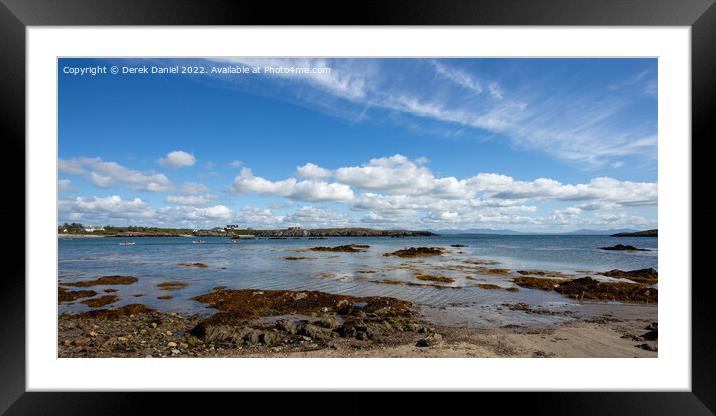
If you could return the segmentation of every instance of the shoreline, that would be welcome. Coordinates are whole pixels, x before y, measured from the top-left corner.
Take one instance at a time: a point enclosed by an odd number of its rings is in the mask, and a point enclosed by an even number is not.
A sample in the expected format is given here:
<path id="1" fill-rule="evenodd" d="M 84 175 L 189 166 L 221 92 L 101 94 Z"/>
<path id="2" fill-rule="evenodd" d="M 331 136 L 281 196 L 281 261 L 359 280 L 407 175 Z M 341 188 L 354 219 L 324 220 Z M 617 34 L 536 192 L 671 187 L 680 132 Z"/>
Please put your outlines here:
<path id="1" fill-rule="evenodd" d="M 213 314 L 189 314 L 157 311 L 140 304 L 132 304 L 117 308 L 97 309 L 82 313 L 65 313 L 58 316 L 58 358 L 81 357 L 162 357 L 421 357 L 654 357 L 658 356 L 657 305 L 631 305 L 619 303 L 588 303 L 583 313 L 562 312 L 567 320 L 548 324 L 502 325 L 478 328 L 467 325 L 443 325 L 420 311 L 422 306 L 392 298 L 378 297 L 360 298 L 316 292 L 229 290 L 218 288 L 214 291 L 194 298 L 218 311 Z M 526 314 L 556 313 L 551 311 L 521 307 L 513 310 Z"/>
<path id="2" fill-rule="evenodd" d="M 646 341 L 641 338 L 653 321 L 645 318 L 623 320 L 607 316 L 590 320 L 579 320 L 547 326 L 508 328 L 472 329 L 459 326 L 429 326 L 425 331 L 402 331 L 378 342 L 352 338 L 336 337 L 327 341 L 306 337 L 297 343 L 268 346 L 258 342 L 250 345 L 244 344 L 205 342 L 191 335 L 191 330 L 201 318 L 196 315 L 155 312 L 143 316 L 135 315 L 116 320 L 76 319 L 61 314 L 59 320 L 58 357 L 130 357 L 141 358 L 264 357 L 268 358 L 331 357 L 416 358 L 420 357 L 551 358 L 626 358 L 657 357 L 658 341 Z M 428 346 L 423 342 L 432 334 L 438 334 L 438 342 Z M 647 344 L 649 349 L 639 346 Z"/>

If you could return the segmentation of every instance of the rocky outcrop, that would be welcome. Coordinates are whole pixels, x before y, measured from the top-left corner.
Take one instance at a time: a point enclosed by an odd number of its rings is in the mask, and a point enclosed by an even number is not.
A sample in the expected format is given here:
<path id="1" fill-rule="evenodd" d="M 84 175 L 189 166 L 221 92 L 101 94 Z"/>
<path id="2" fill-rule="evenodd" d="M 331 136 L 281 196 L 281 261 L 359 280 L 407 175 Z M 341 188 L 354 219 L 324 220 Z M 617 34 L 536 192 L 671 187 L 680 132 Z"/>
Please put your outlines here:
<path id="1" fill-rule="evenodd" d="M 63 286 L 80 287 L 88 287 L 100 285 L 111 285 L 115 284 L 126 285 L 132 284 L 138 281 L 137 277 L 127 276 L 104 276 L 94 280 L 66 283 L 62 283 Z"/>
<path id="2" fill-rule="evenodd" d="M 600 273 L 599 274 L 610 277 L 615 278 L 624 279 L 628 279 L 638 283 L 641 283 L 651 285 L 658 283 L 658 272 L 652 268 L 642 269 L 628 271 L 624 271 L 617 269 L 612 270 Z"/>
<path id="3" fill-rule="evenodd" d="M 192 335 L 206 342 L 225 342 L 242 345 L 262 344 L 267 346 L 305 341 L 324 343 L 338 337 L 378 341 L 396 331 L 419 330 L 412 303 L 388 297 L 357 297 L 313 291 L 260 291 L 244 289 L 240 290 L 220 290 L 193 298 L 221 312 L 199 322 L 191 331 Z M 273 324 L 266 323 L 265 317 L 284 315 L 292 317 L 279 319 Z"/>
<path id="4" fill-rule="evenodd" d="M 384 256 L 395 256 L 403 258 L 425 257 L 441 255 L 446 251 L 442 248 L 436 247 L 411 247 L 408 248 L 389 253 L 385 253 Z"/>
<path id="5" fill-rule="evenodd" d="M 617 245 L 604 247 L 600 247 L 600 249 L 604 250 L 615 251 L 649 251 L 648 249 L 644 249 L 635 247 L 630 245 L 626 245 L 618 244 Z"/>
<path id="6" fill-rule="evenodd" d="M 310 249 L 311 251 L 328 252 L 365 252 L 365 249 L 370 247 L 367 245 L 357 245 L 353 244 L 351 245 L 344 245 L 332 247 L 327 247 L 321 246 L 317 247 L 313 247 Z"/>
<path id="7" fill-rule="evenodd" d="M 580 300 L 606 300 L 635 303 L 657 303 L 658 299 L 658 290 L 641 284 L 633 283 L 611 282 L 600 282 L 588 276 L 583 278 L 568 280 L 548 279 L 528 277 L 519 277 L 514 279 L 513 282 L 520 286 L 528 288 L 550 291 L 554 291 L 568 297 Z"/>

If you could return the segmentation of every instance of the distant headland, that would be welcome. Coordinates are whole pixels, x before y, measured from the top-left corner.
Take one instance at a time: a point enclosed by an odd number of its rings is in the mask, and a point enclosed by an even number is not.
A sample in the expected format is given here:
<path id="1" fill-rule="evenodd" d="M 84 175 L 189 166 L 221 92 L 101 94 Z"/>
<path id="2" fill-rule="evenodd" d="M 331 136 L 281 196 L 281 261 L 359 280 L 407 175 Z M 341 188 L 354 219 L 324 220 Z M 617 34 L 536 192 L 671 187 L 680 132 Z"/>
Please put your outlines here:
<path id="1" fill-rule="evenodd" d="M 86 226 L 76 223 L 70 224 L 66 223 L 58 227 L 58 236 L 63 237 L 156 237 L 224 237 L 233 238 L 256 237 L 386 237 L 401 237 L 434 236 L 439 235 L 429 231 L 399 230 L 385 230 L 366 228 L 334 228 L 304 229 L 300 227 L 290 227 L 283 229 L 262 229 L 240 228 L 235 225 L 230 225 L 208 229 L 168 228 L 132 226 L 121 227 L 111 226 Z"/>
<path id="2" fill-rule="evenodd" d="M 625 232 L 613 234 L 610 236 L 617 237 L 658 237 L 658 229 L 651 229 L 653 230 L 648 230 L 633 232 Z"/>

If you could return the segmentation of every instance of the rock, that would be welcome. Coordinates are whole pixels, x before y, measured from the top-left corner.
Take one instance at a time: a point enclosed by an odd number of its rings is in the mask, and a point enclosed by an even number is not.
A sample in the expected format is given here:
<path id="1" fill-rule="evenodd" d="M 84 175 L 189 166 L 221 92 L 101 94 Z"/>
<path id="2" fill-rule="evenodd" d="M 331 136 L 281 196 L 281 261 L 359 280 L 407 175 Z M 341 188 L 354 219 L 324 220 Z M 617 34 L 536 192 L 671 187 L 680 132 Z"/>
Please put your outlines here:
<path id="1" fill-rule="evenodd" d="M 350 245 L 344 245 L 332 247 L 318 246 L 320 247 L 313 247 L 310 249 L 311 251 L 328 252 L 347 252 L 351 253 L 360 252 L 365 252 L 364 248 L 366 248 L 369 246 L 361 245 L 357 245 L 354 244 Z"/>
<path id="2" fill-rule="evenodd" d="M 643 249 L 628 245 L 617 244 L 617 245 L 605 247 L 601 247 L 599 248 L 603 250 L 616 251 L 650 251 L 647 249 Z"/>
<path id="3" fill-rule="evenodd" d="M 618 301 L 642 303 L 656 303 L 658 300 L 658 290 L 639 284 L 633 283 L 611 282 L 600 282 L 588 276 L 587 277 L 566 281 L 559 284 L 555 289 L 558 293 L 578 300 L 587 299 L 596 299 Z"/>
<path id="4" fill-rule="evenodd" d="M 441 248 L 437 247 L 410 247 L 410 248 L 399 250 L 389 253 L 385 253 L 384 256 L 395 256 L 403 258 L 425 257 L 432 256 L 442 255 L 445 250 Z"/>
<path id="5" fill-rule="evenodd" d="M 289 334 L 295 334 L 296 332 L 296 326 L 293 321 L 289 320 L 287 320 L 281 319 L 283 320 L 278 320 L 275 327 L 277 330 L 286 332 Z"/>
<path id="6" fill-rule="evenodd" d="M 156 322 L 152 322 L 151 324 L 152 328 L 157 328 L 157 324 Z"/>
<path id="7" fill-rule="evenodd" d="M 658 348 L 654 345 L 653 345 L 646 343 L 642 343 L 644 344 L 639 344 L 635 346 L 638 348 L 640 348 L 649 351 L 654 351 L 654 352 L 658 351 Z"/>
<path id="8" fill-rule="evenodd" d="M 336 318 L 331 316 L 332 317 L 326 317 L 319 320 L 315 322 L 316 325 L 333 330 L 338 328 L 341 324 Z"/>
<path id="9" fill-rule="evenodd" d="M 624 279 L 628 279 L 638 283 L 652 285 L 658 282 L 658 272 L 652 268 L 642 269 L 628 271 L 624 271 L 617 269 L 612 270 L 604 272 L 598 274 L 614 278 Z"/>
<path id="10" fill-rule="evenodd" d="M 419 340 L 416 344 L 417 347 L 433 347 L 439 345 L 444 341 L 441 335 L 437 333 L 432 333 L 424 338 Z"/>
<path id="11" fill-rule="evenodd" d="M 259 337 L 260 342 L 266 346 L 271 347 L 282 344 L 283 338 L 279 333 L 271 331 L 261 333 Z"/>
<path id="12" fill-rule="evenodd" d="M 250 329 L 244 334 L 243 339 L 244 343 L 248 345 L 254 345 L 259 343 L 260 341 L 260 335 L 261 335 L 258 331 L 251 329 Z"/>
<path id="13" fill-rule="evenodd" d="M 654 341 L 658 340 L 658 324 L 657 322 L 653 322 L 646 327 L 644 328 L 649 331 L 640 336 L 645 340 L 650 341 Z"/>
<path id="14" fill-rule="evenodd" d="M 177 355 L 180 354 L 180 350 L 176 349 L 172 349 L 171 351 L 173 355 Z"/>
<path id="15" fill-rule="evenodd" d="M 309 337 L 313 339 L 322 341 L 330 339 L 335 337 L 335 333 L 329 329 L 324 328 L 311 324 L 304 324 L 298 330 L 299 334 Z"/>
<path id="16" fill-rule="evenodd" d="M 170 342 L 166 345 L 170 348 L 172 348 L 177 347 L 177 343 L 174 342 Z"/>

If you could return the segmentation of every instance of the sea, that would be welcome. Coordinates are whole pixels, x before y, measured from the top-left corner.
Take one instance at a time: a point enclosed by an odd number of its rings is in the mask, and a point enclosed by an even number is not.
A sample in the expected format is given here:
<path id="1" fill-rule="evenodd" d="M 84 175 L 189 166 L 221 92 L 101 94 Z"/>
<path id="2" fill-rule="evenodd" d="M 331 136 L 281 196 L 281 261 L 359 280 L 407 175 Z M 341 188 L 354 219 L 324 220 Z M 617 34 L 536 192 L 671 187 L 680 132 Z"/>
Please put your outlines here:
<path id="1" fill-rule="evenodd" d="M 602 236 L 598 235 L 510 235 L 455 234 L 438 236 L 397 238 L 379 237 L 331 237 L 324 239 L 297 238 L 277 239 L 264 238 L 233 240 L 222 237 L 202 237 L 204 244 L 195 244 L 196 237 L 58 238 L 58 283 L 63 283 L 94 279 L 106 275 L 124 275 L 137 277 L 139 282 L 129 285 L 96 286 L 91 288 L 100 293 L 105 289 L 116 289 L 120 299 L 109 308 L 137 302 L 167 312 L 208 314 L 213 311 L 191 298 L 221 285 L 231 289 L 282 290 L 311 290 L 358 296 L 388 296 L 415 302 L 426 316 L 440 323 L 474 326 L 524 324 L 526 319 L 535 324 L 552 322 L 567 318 L 558 314 L 518 314 L 509 309 L 509 305 L 520 303 L 547 310 L 580 307 L 585 304 L 551 292 L 521 288 L 515 292 L 501 290 L 515 286 L 512 280 L 519 270 L 539 270 L 557 272 L 578 277 L 589 276 L 603 280 L 614 280 L 596 273 L 613 269 L 629 270 L 647 268 L 658 269 L 658 239 Z M 383 255 L 406 247 L 441 247 L 447 250 L 442 256 L 406 258 Z M 368 245 L 364 252 L 352 253 L 310 251 L 315 246 L 336 246 L 350 244 Z M 91 309 L 79 301 L 59 304 L 58 313 L 87 311 Z M 170 281 L 185 282 L 188 286 L 176 291 L 161 291 L 156 284 Z M 599 248 L 617 244 L 632 245 L 649 251 L 607 251 Z M 450 277 L 454 282 L 438 283 L 416 279 L 416 275 Z M 403 282 L 436 284 L 447 287 L 417 286 L 397 283 Z M 502 289 L 483 289 L 477 284 L 494 284 Z M 486 269 L 507 269 L 501 275 L 484 271 Z M 193 263 L 204 263 L 206 268 L 194 267 Z M 157 299 L 169 293 L 173 299 Z"/>

